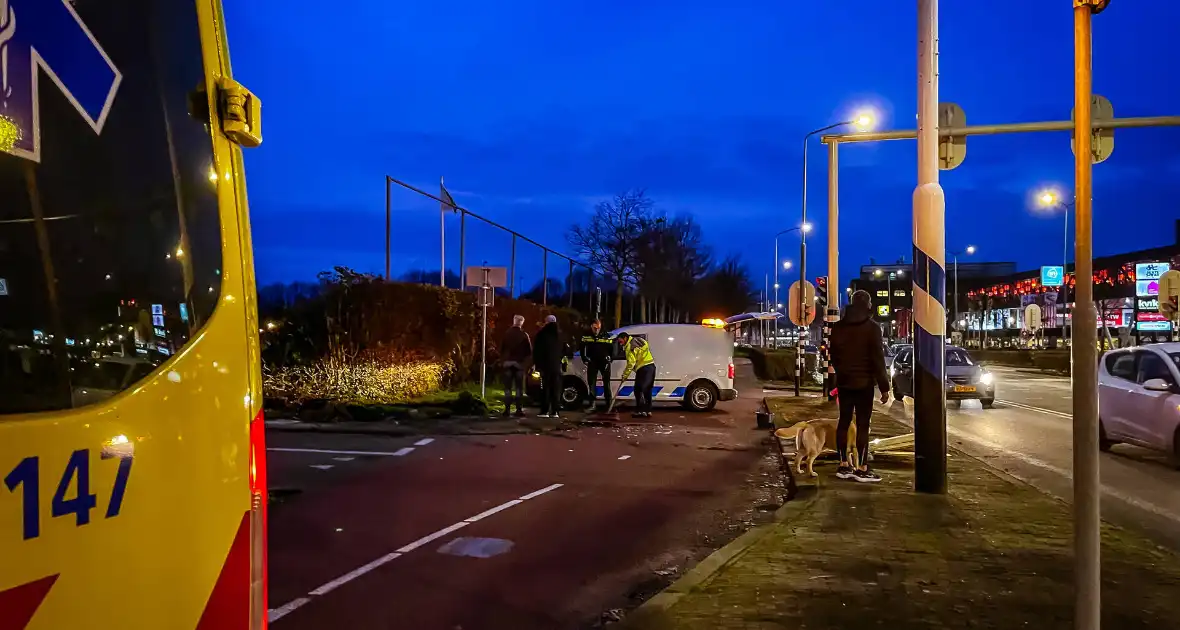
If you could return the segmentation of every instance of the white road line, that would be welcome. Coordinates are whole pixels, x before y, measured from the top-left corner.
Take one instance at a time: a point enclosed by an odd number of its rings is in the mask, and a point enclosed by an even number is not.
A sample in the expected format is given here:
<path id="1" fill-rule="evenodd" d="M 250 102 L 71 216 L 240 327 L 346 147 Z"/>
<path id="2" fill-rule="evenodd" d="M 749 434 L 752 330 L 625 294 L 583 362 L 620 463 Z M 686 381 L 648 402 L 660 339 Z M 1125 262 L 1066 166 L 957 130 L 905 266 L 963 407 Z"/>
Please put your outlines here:
<path id="1" fill-rule="evenodd" d="M 318 449 L 267 447 L 268 451 L 278 452 L 309 453 L 336 455 L 384 456 L 403 456 L 414 449 L 407 447 L 395 452 L 361 451 L 355 450 L 332 450 Z"/>
<path id="2" fill-rule="evenodd" d="M 618 460 L 626 460 L 630 458 L 632 456 L 628 455 L 624 455 L 619 457 L 618 456 Z"/>
<path id="3" fill-rule="evenodd" d="M 997 402 L 1007 406 L 1047 414 L 1068 419 L 1072 419 L 1072 414 L 1034 406 L 1006 400 L 998 399 Z"/>
<path id="4" fill-rule="evenodd" d="M 356 457 L 352 457 L 351 456 L 347 457 L 334 457 L 333 459 L 334 461 L 347 462 L 354 461 Z"/>
<path id="5" fill-rule="evenodd" d="M 328 470 L 334 467 L 334 465 L 324 464 L 314 464 L 309 466 L 321 470 Z"/>
<path id="6" fill-rule="evenodd" d="M 273 623 L 297 609 L 311 602 L 313 597 L 321 596 L 376 569 L 405 554 L 477 521 L 562 487 L 565 484 L 554 484 L 507 502 L 430 534 L 343 575 L 309 592 L 309 597 L 300 597 L 278 608 L 269 610 L 268 621 Z"/>
<path id="7" fill-rule="evenodd" d="M 403 456 L 408 454 L 416 450 L 412 447 L 404 447 L 393 453 L 393 456 Z"/>
<path id="8" fill-rule="evenodd" d="M 311 600 L 305 597 L 300 597 L 278 608 L 269 610 L 268 613 L 268 621 L 272 623 L 278 620 L 302 606 Z"/>
<path id="9" fill-rule="evenodd" d="M 435 440 L 432 438 L 424 438 L 414 443 L 415 446 L 424 446 L 430 444 Z"/>
<path id="10" fill-rule="evenodd" d="M 997 457 L 1009 457 L 1053 473 L 1072 481 L 1072 471 L 1062 468 L 1027 455 L 953 427 L 948 427 L 948 434 L 955 436 L 996 452 Z M 1180 522 L 1180 514 L 1173 512 L 1154 504 L 1125 494 L 1103 484 L 1100 489 L 1104 495 L 1121 501 L 1129 505 L 1175 522 Z M 1052 494 L 1026 477 L 1016 474 L 1011 471 L 1004 472 L 1040 489 L 1047 494 Z"/>

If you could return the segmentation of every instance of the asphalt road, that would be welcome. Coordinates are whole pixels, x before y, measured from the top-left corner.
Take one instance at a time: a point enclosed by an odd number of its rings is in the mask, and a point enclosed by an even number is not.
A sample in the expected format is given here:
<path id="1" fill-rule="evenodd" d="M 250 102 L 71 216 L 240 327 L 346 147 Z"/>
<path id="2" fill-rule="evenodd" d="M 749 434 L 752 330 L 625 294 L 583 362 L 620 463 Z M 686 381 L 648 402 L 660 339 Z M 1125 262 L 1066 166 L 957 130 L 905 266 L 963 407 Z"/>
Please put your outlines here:
<path id="1" fill-rule="evenodd" d="M 984 409 L 976 402 L 948 403 L 948 440 L 950 444 L 1042 489 L 1069 502 L 1072 492 L 1072 425 L 1070 380 L 1030 371 L 998 367 L 990 367 L 997 379 L 997 402 L 994 409 Z M 1111 452 L 1100 454 L 1103 517 L 1113 523 L 1143 531 L 1160 543 L 1180 550 L 1180 472 L 1166 455 L 1127 445 L 1116 445 Z M 903 406 L 907 417 L 912 419 L 911 400 Z M 901 410 L 902 406 L 894 402 L 894 410 Z"/>
<path id="2" fill-rule="evenodd" d="M 684 569 L 768 515 L 782 496 L 761 431 L 753 431 L 753 413 L 762 393 L 748 378 L 738 384 L 743 397 L 710 414 L 690 414 L 677 407 L 658 410 L 655 418 L 640 425 L 584 428 L 567 434 L 428 438 L 386 438 L 367 436 L 268 432 L 270 483 L 279 492 L 270 512 L 269 563 L 271 622 L 279 630 L 336 628 L 413 628 L 417 630 L 551 629 L 587 627 L 608 610 L 627 608 L 673 581 Z"/>

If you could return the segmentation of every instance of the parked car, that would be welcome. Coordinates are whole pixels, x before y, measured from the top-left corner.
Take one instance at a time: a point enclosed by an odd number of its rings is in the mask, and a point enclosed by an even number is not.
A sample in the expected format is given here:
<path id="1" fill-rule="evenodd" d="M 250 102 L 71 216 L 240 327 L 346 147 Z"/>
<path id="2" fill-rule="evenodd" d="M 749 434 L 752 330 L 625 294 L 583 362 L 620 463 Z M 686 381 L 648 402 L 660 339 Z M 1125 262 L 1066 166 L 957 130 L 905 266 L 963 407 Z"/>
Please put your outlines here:
<path id="1" fill-rule="evenodd" d="M 883 342 L 885 346 L 885 359 L 886 367 L 888 368 L 892 366 L 893 362 L 902 349 L 912 348 L 912 344 L 902 344 L 900 343 L 890 344 Z"/>
<path id="2" fill-rule="evenodd" d="M 996 383 L 993 375 L 971 357 L 965 349 L 948 345 L 945 349 L 945 366 L 946 378 L 944 384 L 947 400 L 979 400 L 984 408 L 992 408 L 996 394 Z M 905 396 L 913 396 L 914 381 L 913 366 L 913 346 L 902 346 L 889 369 L 894 398 L 901 400 Z"/>
<path id="3" fill-rule="evenodd" d="M 733 340 L 731 332 L 710 326 L 687 324 L 646 324 L 625 327 L 610 333 L 612 338 L 625 331 L 632 336 L 643 338 L 649 342 L 657 368 L 656 382 L 653 388 L 653 403 L 676 402 L 691 410 L 704 411 L 713 409 L 718 402 L 734 400 L 739 395 L 734 386 Z M 562 406 L 566 409 L 575 409 L 583 406 L 588 396 L 585 365 L 576 353 L 566 366 L 563 379 Z M 612 387 L 617 387 L 626 363 L 621 348 L 616 347 L 616 356 L 611 365 Z M 618 401 L 634 400 L 634 374 L 619 389 Z M 530 396 L 539 396 L 539 381 L 535 373 L 529 384 Z M 602 397 L 601 384 L 596 386 L 598 398 Z"/>
<path id="4" fill-rule="evenodd" d="M 1116 443 L 1127 443 L 1170 454 L 1180 463 L 1180 372 L 1177 367 L 1180 362 L 1180 343 L 1164 343 L 1140 347 L 1112 350 L 1104 355 L 1099 366 L 1099 400 L 1100 448 L 1107 451 Z"/>

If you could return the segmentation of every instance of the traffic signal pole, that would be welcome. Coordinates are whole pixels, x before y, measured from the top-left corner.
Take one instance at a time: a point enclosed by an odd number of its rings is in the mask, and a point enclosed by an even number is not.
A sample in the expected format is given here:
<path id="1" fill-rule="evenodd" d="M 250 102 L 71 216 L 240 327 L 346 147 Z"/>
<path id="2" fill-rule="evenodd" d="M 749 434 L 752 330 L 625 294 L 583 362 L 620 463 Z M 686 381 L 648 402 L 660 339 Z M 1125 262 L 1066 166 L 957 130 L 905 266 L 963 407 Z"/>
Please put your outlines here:
<path id="1" fill-rule="evenodd" d="M 1092 16 L 1106 7 L 1107 0 L 1074 0 L 1074 67 L 1075 89 L 1074 99 L 1075 153 L 1075 277 L 1080 281 L 1076 283 L 1072 350 L 1073 446 L 1073 486 L 1075 585 L 1075 629 L 1080 630 L 1100 630 L 1101 620 L 1100 528 L 1097 367 L 1097 326 L 1092 277 L 1092 167 L 1094 158 L 1090 133 L 1092 122 Z"/>
<path id="2" fill-rule="evenodd" d="M 918 184 L 913 197 L 913 293 L 915 333 L 914 354 L 914 389 L 915 491 L 940 495 L 947 489 L 945 373 L 945 199 L 939 180 L 938 155 L 938 71 L 937 62 L 938 0 L 918 0 Z"/>

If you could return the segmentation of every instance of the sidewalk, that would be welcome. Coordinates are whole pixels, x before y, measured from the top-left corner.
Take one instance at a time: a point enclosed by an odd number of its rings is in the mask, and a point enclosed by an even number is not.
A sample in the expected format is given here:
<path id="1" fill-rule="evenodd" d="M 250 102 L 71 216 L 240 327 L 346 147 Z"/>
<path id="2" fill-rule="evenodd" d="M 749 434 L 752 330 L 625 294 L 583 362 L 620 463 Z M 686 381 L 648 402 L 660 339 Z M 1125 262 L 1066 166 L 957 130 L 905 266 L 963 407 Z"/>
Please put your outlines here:
<path id="1" fill-rule="evenodd" d="M 972 628 L 1066 630 L 1073 628 L 1072 531 L 1070 507 L 1026 485 L 994 472 L 980 461 L 952 450 L 949 457 L 949 495 L 919 495 L 912 491 L 912 462 L 879 460 L 875 467 L 885 480 L 875 485 L 835 479 L 832 460 L 817 461 L 818 483 L 810 488 L 802 485 L 799 496 L 779 510 L 778 522 L 751 531 L 714 555 L 632 614 L 624 625 L 637 630 L 720 630 L 888 628 L 897 629 Z M 1103 533 L 1103 626 L 1109 628 L 1175 628 L 1180 614 L 1180 558 L 1129 531 L 1107 526 Z M 879 407 L 874 415 L 874 438 L 908 431 Z M 816 413 L 813 401 L 780 401 L 799 415 Z"/>

